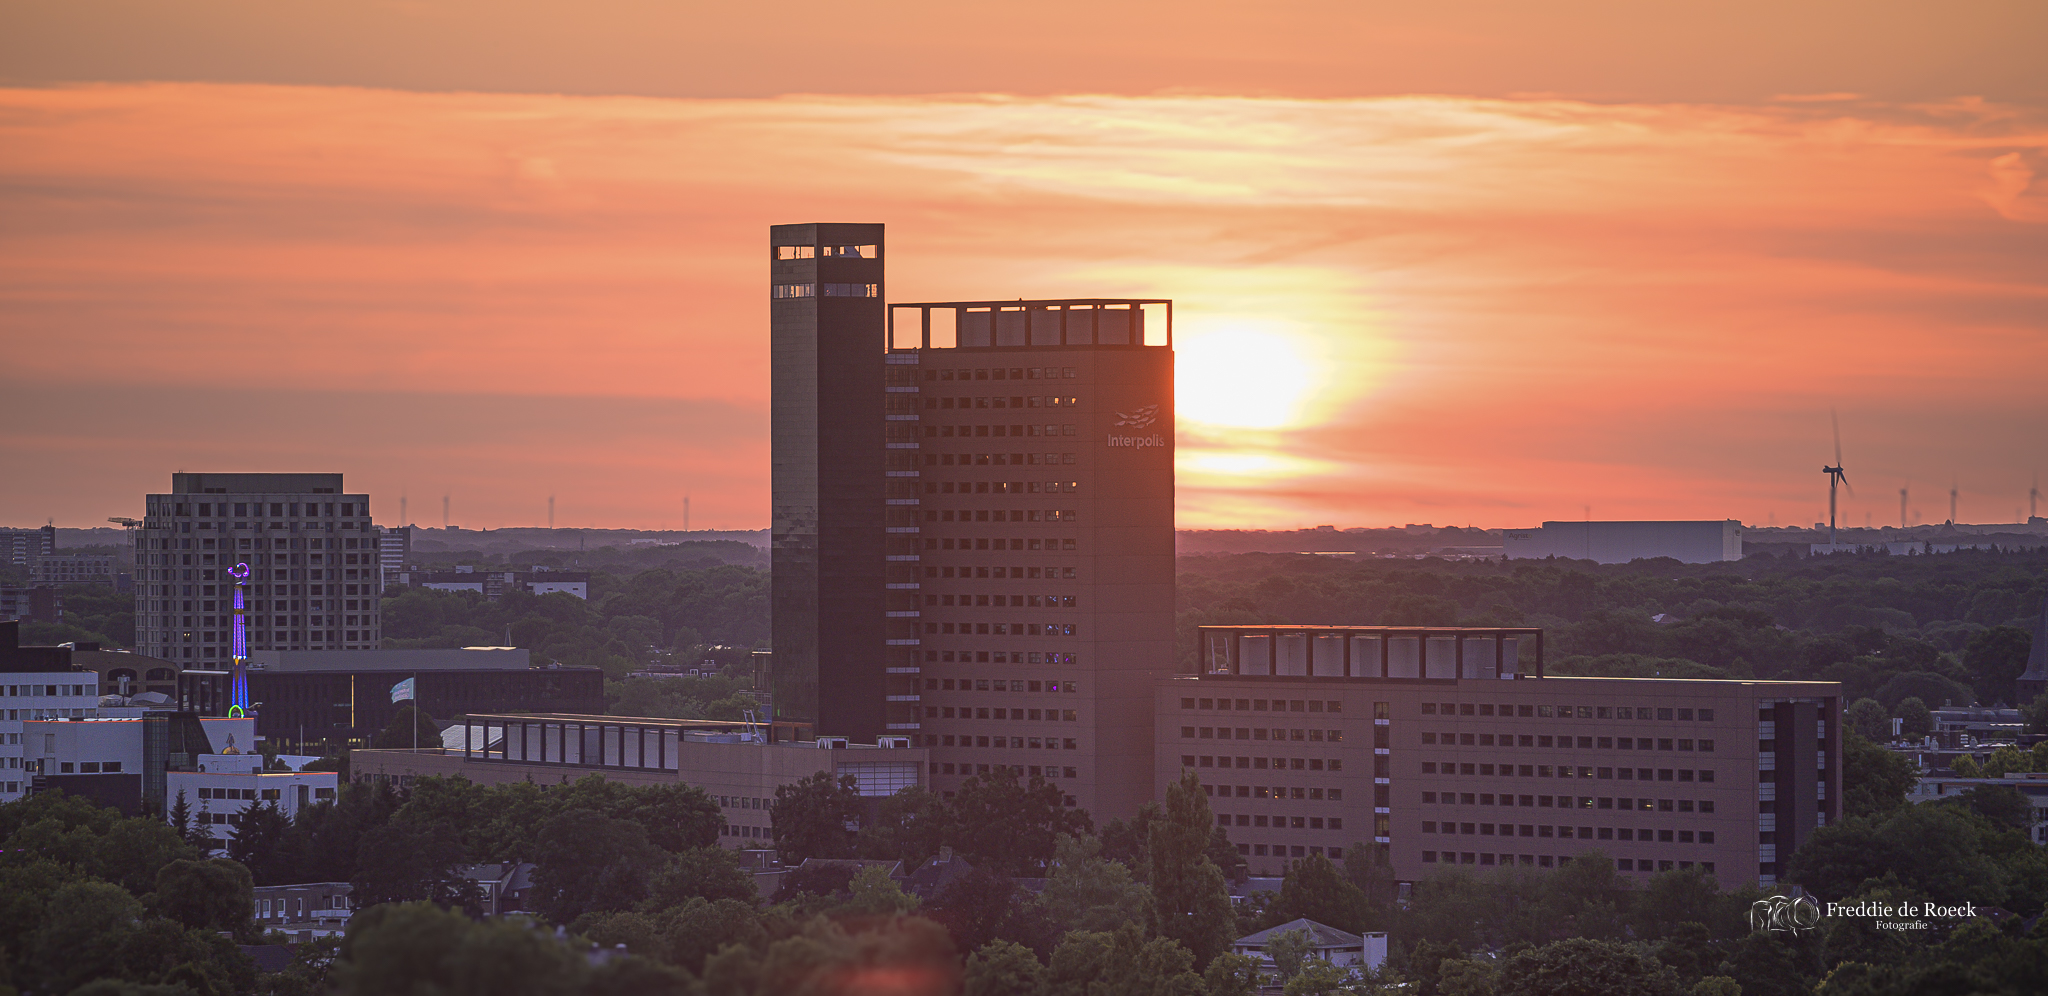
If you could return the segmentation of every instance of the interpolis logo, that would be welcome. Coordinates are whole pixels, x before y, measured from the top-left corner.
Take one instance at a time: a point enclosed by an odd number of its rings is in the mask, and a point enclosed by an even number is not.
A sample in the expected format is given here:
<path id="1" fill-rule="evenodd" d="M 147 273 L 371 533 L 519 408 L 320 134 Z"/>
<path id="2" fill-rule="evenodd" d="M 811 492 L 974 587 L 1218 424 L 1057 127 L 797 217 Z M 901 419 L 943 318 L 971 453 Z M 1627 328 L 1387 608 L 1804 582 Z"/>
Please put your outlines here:
<path id="1" fill-rule="evenodd" d="M 1121 429 L 1143 430 L 1153 427 L 1159 419 L 1160 404 L 1153 404 L 1138 408 L 1131 412 L 1118 412 L 1114 428 Z M 1129 435 L 1112 432 L 1107 435 L 1107 445 L 1113 448 L 1164 448 L 1167 444 L 1167 436 L 1157 432 L 1141 435 Z"/>

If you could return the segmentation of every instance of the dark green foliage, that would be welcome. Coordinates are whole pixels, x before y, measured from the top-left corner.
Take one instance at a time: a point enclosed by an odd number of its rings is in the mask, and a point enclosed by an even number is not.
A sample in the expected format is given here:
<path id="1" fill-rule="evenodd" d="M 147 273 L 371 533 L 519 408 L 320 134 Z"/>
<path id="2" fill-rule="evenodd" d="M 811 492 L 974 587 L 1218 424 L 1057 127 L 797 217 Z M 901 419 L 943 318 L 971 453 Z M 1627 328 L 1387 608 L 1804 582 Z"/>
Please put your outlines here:
<path id="1" fill-rule="evenodd" d="M 1287 872 L 1277 899 L 1269 915 L 1272 920 L 1282 923 L 1305 917 L 1350 932 L 1363 932 L 1368 918 L 1366 899 L 1362 891 L 1340 873 L 1336 866 L 1322 855 L 1312 855 Z"/>
<path id="2" fill-rule="evenodd" d="M 1201 996 L 1204 984 L 1196 971 L 1196 956 L 1170 937 L 1147 938 L 1136 925 L 1128 925 L 1115 931 L 1098 933 L 1076 932 L 1069 934 L 1052 953 L 1044 978 L 1043 996 Z"/>
<path id="3" fill-rule="evenodd" d="M 812 858 L 852 858 L 863 808 L 854 776 L 844 775 L 836 779 L 828 772 L 821 771 L 791 784 L 778 786 L 770 811 L 775 845 L 785 861 L 793 864 Z"/>
<path id="4" fill-rule="evenodd" d="M 960 950 L 974 950 L 999 940 L 1012 942 L 1042 953 L 1049 953 L 1064 931 L 1032 897 L 1006 876 L 985 868 L 978 868 L 946 885 L 920 913 L 945 927 Z"/>
<path id="5" fill-rule="evenodd" d="M 1826 901 L 1839 901 L 1888 876 L 1921 895 L 1921 900 L 1955 905 L 1966 902 L 2035 911 L 2048 899 L 2048 855 L 2026 839 L 2024 834 L 1984 816 L 1963 804 L 1929 804 L 1910 805 L 1880 816 L 1853 818 L 1817 830 L 1792 857 L 1787 877 Z"/>
<path id="6" fill-rule="evenodd" d="M 668 863 L 668 855 L 651 843 L 642 825 L 589 810 L 572 809 L 557 814 L 544 823 L 536 837 L 534 886 L 530 900 L 535 910 L 553 922 L 566 923 L 585 913 L 629 909 L 648 896 L 654 881 Z"/>
<path id="7" fill-rule="evenodd" d="M 2009 705 L 2016 702 L 2015 681 L 2024 670 L 2031 645 L 2031 631 L 2019 627 L 2001 625 L 1974 634 L 1967 640 L 1962 657 L 1963 666 L 1972 677 L 1972 686 L 1979 702 Z"/>
<path id="8" fill-rule="evenodd" d="M 1169 786 L 1162 816 L 1152 822 L 1148 845 L 1150 868 L 1148 879 L 1154 897 L 1154 932 L 1174 941 L 1191 953 L 1196 967 L 1205 967 L 1215 956 L 1227 950 L 1235 934 L 1235 920 L 1222 872 L 1206 855 L 1210 828 L 1215 822 L 1197 774 L 1189 770 Z"/>
<path id="9" fill-rule="evenodd" d="M 1913 762 L 1905 756 L 1886 749 L 1851 731 L 1844 738 L 1843 749 L 1844 813 L 1848 816 L 1867 816 L 1885 813 L 1906 805 L 1905 796 L 1918 781 L 1918 772 Z"/>
<path id="10" fill-rule="evenodd" d="M 251 920 L 254 882 L 248 870 L 237 862 L 224 859 L 200 860 L 179 860 L 164 866 L 158 873 L 152 904 L 158 913 L 194 929 L 235 932 L 245 931 Z"/>
<path id="11" fill-rule="evenodd" d="M 1062 834 L 1085 834 L 1094 828 L 1087 812 L 1064 807 L 1060 789 L 1035 776 L 1025 780 L 1013 770 L 999 766 L 994 772 L 967 779 L 948 802 L 950 831 L 947 837 L 955 851 L 975 865 L 1010 875 L 1039 875 L 1055 853 L 1057 837 Z"/>
<path id="12" fill-rule="evenodd" d="M 1622 944 L 1574 938 L 1517 953 L 1503 966 L 1497 990 L 1498 996 L 1681 996 L 1677 978 L 1672 970 Z"/>
<path id="13" fill-rule="evenodd" d="M 385 996 L 392 993 L 487 993 L 500 996 L 679 996 L 689 993 L 689 978 L 684 972 L 627 954 L 594 967 L 582 948 L 560 940 L 541 927 L 516 919 L 477 921 L 424 903 L 378 906 L 355 914 L 330 975 L 340 996 Z"/>

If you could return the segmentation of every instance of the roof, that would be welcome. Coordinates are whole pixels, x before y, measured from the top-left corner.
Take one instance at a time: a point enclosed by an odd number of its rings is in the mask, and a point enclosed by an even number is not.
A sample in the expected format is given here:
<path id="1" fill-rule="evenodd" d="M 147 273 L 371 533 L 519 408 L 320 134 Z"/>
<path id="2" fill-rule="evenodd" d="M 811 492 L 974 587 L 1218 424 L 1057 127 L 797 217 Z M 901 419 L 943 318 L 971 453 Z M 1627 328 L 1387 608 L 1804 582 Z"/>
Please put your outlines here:
<path id="1" fill-rule="evenodd" d="M 930 900 L 949 885 L 971 873 L 975 869 L 967 860 L 954 854 L 947 848 L 938 855 L 926 861 L 904 879 L 905 891 Z"/>
<path id="2" fill-rule="evenodd" d="M 1363 937 L 1305 918 L 1298 919 L 1237 939 L 1233 945 L 1263 948 L 1275 935 L 1305 930 L 1310 934 L 1315 948 L 1346 947 L 1362 945 Z"/>

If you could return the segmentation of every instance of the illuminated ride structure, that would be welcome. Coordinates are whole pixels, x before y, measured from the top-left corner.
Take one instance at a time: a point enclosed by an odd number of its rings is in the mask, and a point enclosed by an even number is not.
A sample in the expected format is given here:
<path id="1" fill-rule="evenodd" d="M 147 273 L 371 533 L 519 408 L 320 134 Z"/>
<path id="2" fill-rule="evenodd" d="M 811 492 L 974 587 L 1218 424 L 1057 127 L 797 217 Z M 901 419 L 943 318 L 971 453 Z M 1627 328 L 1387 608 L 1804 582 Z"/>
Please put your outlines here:
<path id="1" fill-rule="evenodd" d="M 249 714 L 249 694 L 247 668 L 248 646 L 246 624 L 246 592 L 251 570 L 247 563 L 239 563 L 227 573 L 236 580 L 233 589 L 232 663 L 229 717 L 243 717 Z"/>

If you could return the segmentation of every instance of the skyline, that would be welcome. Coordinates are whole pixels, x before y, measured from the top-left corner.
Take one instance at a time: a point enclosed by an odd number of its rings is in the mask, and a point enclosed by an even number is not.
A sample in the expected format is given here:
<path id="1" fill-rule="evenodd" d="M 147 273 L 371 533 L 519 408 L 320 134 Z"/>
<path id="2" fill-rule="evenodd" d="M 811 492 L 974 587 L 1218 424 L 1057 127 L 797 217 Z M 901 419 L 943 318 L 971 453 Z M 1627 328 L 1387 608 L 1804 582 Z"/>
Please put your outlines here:
<path id="1" fill-rule="evenodd" d="M 1840 522 L 1896 525 L 1902 485 L 1922 523 L 1945 520 L 1954 483 L 1964 521 L 2008 521 L 2048 464 L 2048 408 L 2031 373 L 2048 366 L 2047 196 L 2035 178 L 2048 154 L 2048 96 L 2019 51 L 2048 15 L 2015 4 L 1981 3 L 1948 20 L 1854 21 L 1848 43 L 1802 63 L 1796 45 L 1832 30 L 1810 11 L 1786 23 L 1781 46 L 1744 32 L 1765 12 L 1756 4 L 1657 23 L 1719 40 L 1694 52 L 1660 30 L 1631 54 L 1596 45 L 1656 18 L 1571 3 L 1509 60 L 1488 60 L 1529 18 L 1483 2 L 1430 12 L 1297 6 L 1332 25 L 1310 40 L 1270 11 L 1170 29 L 1116 71 L 1077 71 L 1093 41 L 1035 68 L 951 57 L 853 72 L 860 44 L 775 85 L 743 70 L 665 69 L 636 41 L 605 65 L 591 47 L 640 22 L 657 41 L 682 28 L 624 0 L 563 34 L 558 61 L 507 63 L 495 42 L 435 63 L 413 47 L 464 21 L 464 3 L 385 9 L 308 4 L 302 17 L 340 32 L 279 35 L 280 61 L 256 42 L 285 15 L 223 0 L 158 28 L 146 5 L 104 2 L 11 14 L 0 98 L 0 309 L 0 457 L 21 472 L 0 495 L 0 521 L 89 523 L 127 514 L 172 471 L 342 471 L 384 507 L 408 493 L 418 523 L 444 493 L 469 526 L 543 525 L 550 494 L 561 526 L 674 527 L 742 528 L 767 525 L 767 303 L 759 293 L 761 226 L 845 217 L 890 225 L 892 300 L 1099 296 L 1176 300 L 1180 528 L 1288 528 L 1326 523 L 1528 525 L 1548 519 L 1720 518 L 1798 526 L 1825 519 L 1830 410 L 1840 411 L 1848 481 Z M 148 52 L 84 43 L 84 18 L 119 9 L 122 32 L 212 39 Z M 989 26 L 978 13 L 944 21 L 912 41 L 945 47 Z M 563 24 L 524 8 L 484 30 L 499 39 Z M 1059 24 L 1054 10 L 1027 18 L 1001 44 L 1025 47 Z M 1414 72 L 1337 56 L 1347 38 Z M 1245 31 L 1243 51 L 1302 55 L 1233 60 L 1225 26 Z M 805 26 L 790 44 L 822 47 L 832 32 Z M 752 40 L 739 13 L 714 35 Z M 410 17 L 418 39 L 381 28 Z M 1124 24 L 1123 7 L 1084 23 Z"/>

